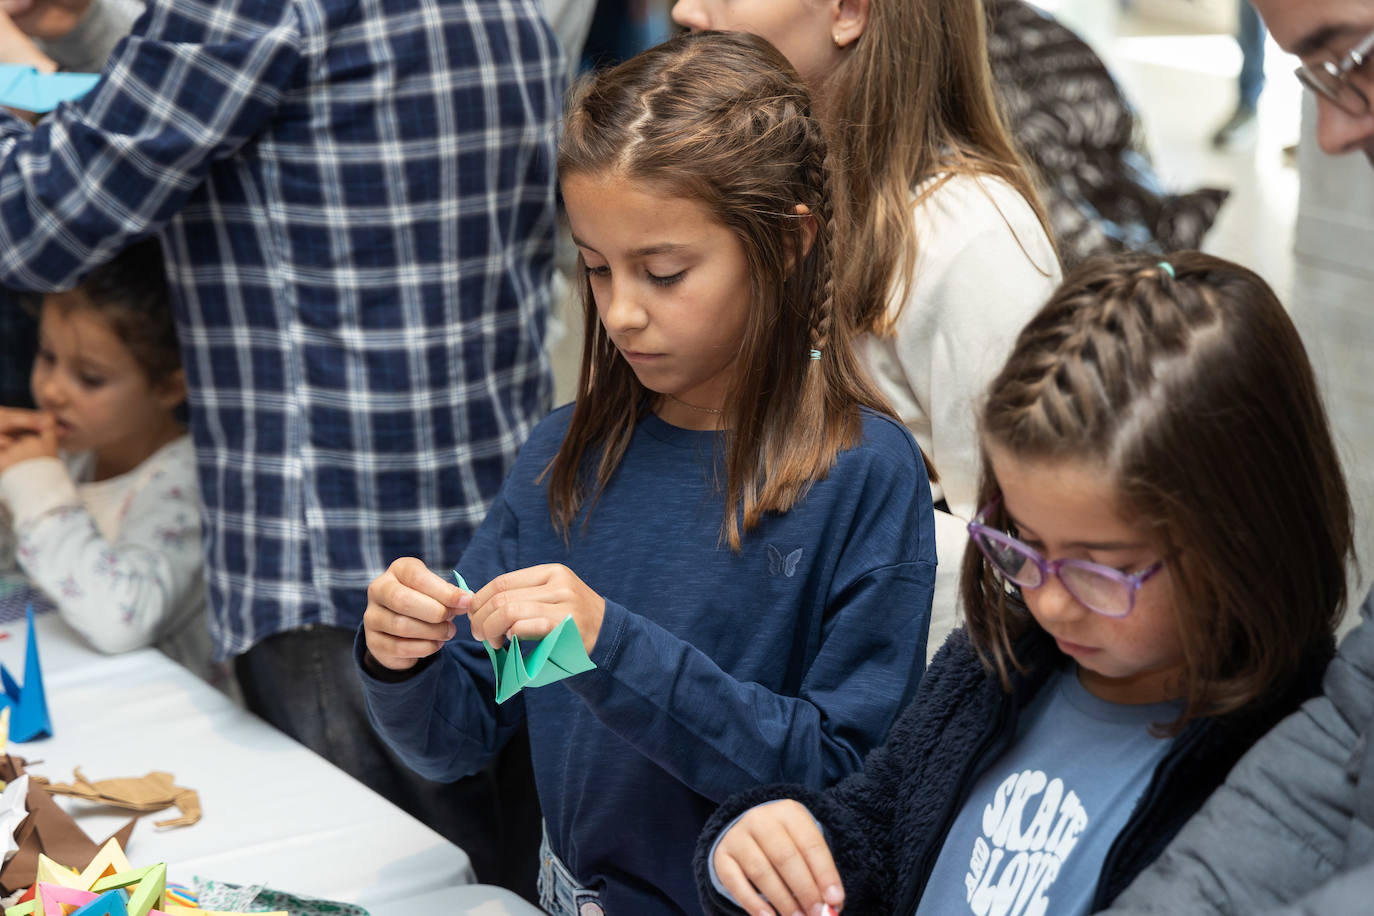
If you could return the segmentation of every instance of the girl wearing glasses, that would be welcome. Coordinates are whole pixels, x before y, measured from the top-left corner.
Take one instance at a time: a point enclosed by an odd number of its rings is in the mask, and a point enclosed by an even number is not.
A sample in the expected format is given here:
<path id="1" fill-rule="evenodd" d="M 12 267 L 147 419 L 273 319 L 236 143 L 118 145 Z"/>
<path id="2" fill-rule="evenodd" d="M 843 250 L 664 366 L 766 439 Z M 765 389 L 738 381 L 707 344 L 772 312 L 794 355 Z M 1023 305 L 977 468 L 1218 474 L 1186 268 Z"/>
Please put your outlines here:
<path id="1" fill-rule="evenodd" d="M 825 791 L 775 785 L 737 795 L 712 816 L 697 850 L 698 877 L 707 911 L 761 914 L 822 913 L 826 905 L 858 914 L 1083 914 L 1103 908 L 1156 856 L 1256 738 L 1318 689 L 1343 603 L 1351 533 L 1350 505 L 1314 378 L 1298 335 L 1270 289 L 1251 271 L 1205 255 L 1186 252 L 1160 263 L 1128 258 L 1087 264 L 1068 279 L 1019 337 L 979 416 L 983 449 L 981 504 L 961 574 L 968 621 L 938 653 L 915 699 L 860 773 Z"/>

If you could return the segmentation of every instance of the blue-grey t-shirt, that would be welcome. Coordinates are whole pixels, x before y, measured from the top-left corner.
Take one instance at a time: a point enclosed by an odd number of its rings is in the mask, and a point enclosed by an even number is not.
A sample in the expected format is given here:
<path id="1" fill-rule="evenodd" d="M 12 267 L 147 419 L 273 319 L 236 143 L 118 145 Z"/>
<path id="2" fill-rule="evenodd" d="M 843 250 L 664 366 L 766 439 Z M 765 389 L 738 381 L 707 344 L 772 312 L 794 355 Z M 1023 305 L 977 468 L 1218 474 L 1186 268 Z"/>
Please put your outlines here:
<path id="1" fill-rule="evenodd" d="M 1169 747 L 1170 739 L 1152 736 L 1150 724 L 1174 721 L 1182 709 L 1181 703 L 1124 706 L 1094 697 L 1079 683 L 1076 666 L 1068 665 L 1050 679 L 1023 714 L 1014 743 L 978 781 L 951 828 L 916 912 L 916 916 L 1071 916 L 1088 913 L 1105 857 Z"/>

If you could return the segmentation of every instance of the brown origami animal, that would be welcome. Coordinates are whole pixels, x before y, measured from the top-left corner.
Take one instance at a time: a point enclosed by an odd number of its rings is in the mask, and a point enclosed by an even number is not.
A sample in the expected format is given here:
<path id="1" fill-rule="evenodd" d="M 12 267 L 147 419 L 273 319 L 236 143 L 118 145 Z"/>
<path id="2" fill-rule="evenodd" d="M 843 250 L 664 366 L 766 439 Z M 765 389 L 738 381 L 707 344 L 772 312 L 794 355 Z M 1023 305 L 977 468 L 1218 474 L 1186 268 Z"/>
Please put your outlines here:
<path id="1" fill-rule="evenodd" d="M 76 797 L 141 813 L 158 811 L 174 805 L 181 813 L 180 817 L 154 822 L 155 827 L 189 826 L 199 821 L 202 812 L 196 790 L 174 785 L 172 773 L 153 771 L 143 777 L 106 779 L 93 782 L 88 780 L 77 766 L 74 784 L 52 783 L 41 780 L 48 793 Z"/>

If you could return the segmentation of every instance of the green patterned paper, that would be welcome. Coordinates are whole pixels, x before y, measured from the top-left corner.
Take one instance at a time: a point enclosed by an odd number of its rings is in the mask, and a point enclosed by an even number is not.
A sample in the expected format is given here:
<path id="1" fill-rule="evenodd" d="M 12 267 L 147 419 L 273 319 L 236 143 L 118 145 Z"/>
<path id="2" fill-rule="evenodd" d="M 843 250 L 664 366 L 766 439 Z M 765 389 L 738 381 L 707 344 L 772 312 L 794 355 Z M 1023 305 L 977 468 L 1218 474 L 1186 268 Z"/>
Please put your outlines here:
<path id="1" fill-rule="evenodd" d="M 216 910 L 243 913 L 284 911 L 293 916 L 371 916 L 366 909 L 352 904 L 294 895 L 259 885 L 241 886 L 209 879 L 197 878 L 195 882 L 198 896 L 198 908 L 205 910 Z"/>

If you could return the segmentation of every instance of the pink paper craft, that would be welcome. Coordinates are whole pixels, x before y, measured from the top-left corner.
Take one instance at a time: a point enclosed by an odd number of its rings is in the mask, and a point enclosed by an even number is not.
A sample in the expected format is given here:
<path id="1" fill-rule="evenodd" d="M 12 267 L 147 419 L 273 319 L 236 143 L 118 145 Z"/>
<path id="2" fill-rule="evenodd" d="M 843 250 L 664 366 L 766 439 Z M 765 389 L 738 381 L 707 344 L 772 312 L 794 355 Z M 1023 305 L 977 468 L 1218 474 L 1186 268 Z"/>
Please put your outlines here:
<path id="1" fill-rule="evenodd" d="M 103 896 L 94 892 L 65 887 L 57 884 L 39 883 L 37 895 L 42 902 L 42 916 L 67 916 L 63 909 L 64 904 L 69 907 L 81 907 Z M 166 916 L 166 914 L 156 910 L 149 910 L 150 916 Z M 127 915 L 127 908 L 124 908 L 121 896 L 121 911 Z"/>

